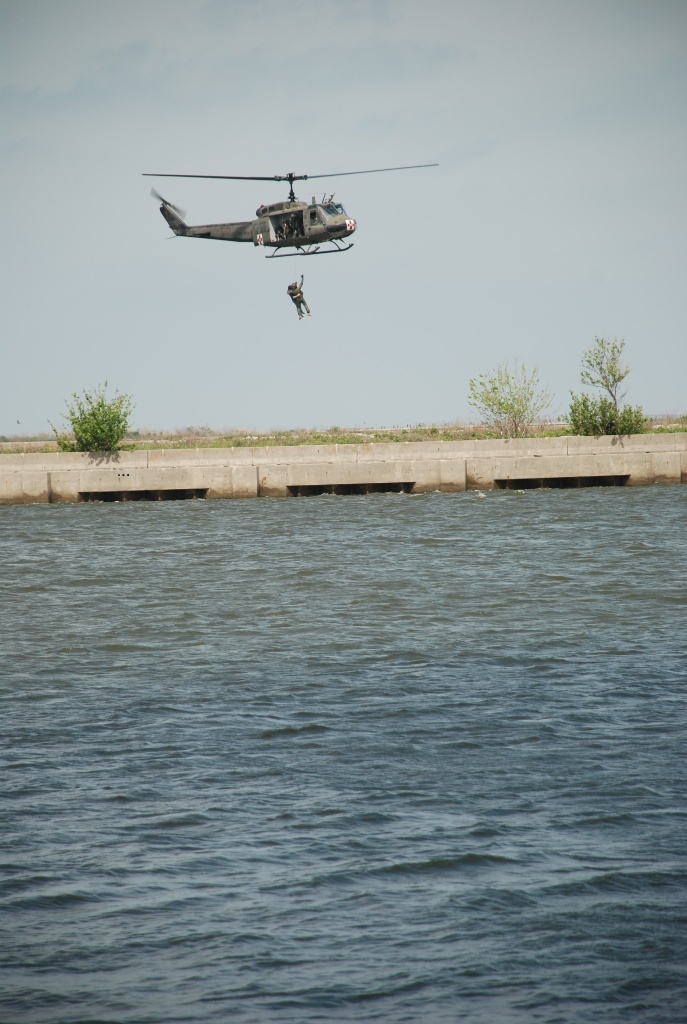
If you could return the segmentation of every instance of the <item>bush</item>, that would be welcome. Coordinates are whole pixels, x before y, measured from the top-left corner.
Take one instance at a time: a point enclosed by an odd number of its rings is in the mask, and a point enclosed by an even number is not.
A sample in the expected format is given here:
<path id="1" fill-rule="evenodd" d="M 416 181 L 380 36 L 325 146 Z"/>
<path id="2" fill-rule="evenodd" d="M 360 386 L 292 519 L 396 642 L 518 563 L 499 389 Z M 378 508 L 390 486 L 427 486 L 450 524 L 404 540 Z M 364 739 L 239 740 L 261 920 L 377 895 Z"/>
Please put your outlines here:
<path id="1" fill-rule="evenodd" d="M 571 403 L 569 413 L 569 427 L 572 434 L 587 436 L 615 435 L 619 436 L 642 433 L 646 427 L 648 420 L 641 408 L 627 405 L 620 408 L 619 401 L 625 395 L 618 390 L 630 371 L 629 367 L 621 365 L 621 357 L 626 342 L 596 337 L 594 345 L 583 354 L 581 376 L 582 383 L 604 390 L 609 397 L 592 398 L 587 395 L 576 395 L 571 392 Z"/>
<path id="2" fill-rule="evenodd" d="M 570 432 L 575 435 L 590 436 L 615 435 L 619 436 L 642 433 L 648 421 L 641 408 L 628 405 L 618 409 L 611 400 L 605 397 L 593 398 L 587 395 L 576 395 L 571 392 L 571 403 L 569 413 Z"/>
<path id="3" fill-rule="evenodd" d="M 67 419 L 71 426 L 71 434 L 58 431 L 51 422 L 59 451 L 104 452 L 113 452 L 128 447 L 121 444 L 129 429 L 129 419 L 134 405 L 130 396 L 116 393 L 111 400 L 106 396 L 107 380 L 103 385 L 99 385 L 91 392 L 84 390 L 83 396 L 73 393 L 73 403 L 67 402 L 67 413 L 63 418 Z"/>
<path id="4" fill-rule="evenodd" d="M 480 374 L 478 378 L 469 380 L 469 404 L 478 410 L 485 424 L 495 431 L 497 436 L 513 438 L 526 436 L 535 422 L 539 421 L 541 414 L 551 404 L 551 395 L 545 390 L 539 390 L 539 377 L 537 367 L 528 376 L 524 364 L 519 366 L 516 359 L 514 373 L 509 372 L 508 362 L 501 363 L 493 374 Z"/>

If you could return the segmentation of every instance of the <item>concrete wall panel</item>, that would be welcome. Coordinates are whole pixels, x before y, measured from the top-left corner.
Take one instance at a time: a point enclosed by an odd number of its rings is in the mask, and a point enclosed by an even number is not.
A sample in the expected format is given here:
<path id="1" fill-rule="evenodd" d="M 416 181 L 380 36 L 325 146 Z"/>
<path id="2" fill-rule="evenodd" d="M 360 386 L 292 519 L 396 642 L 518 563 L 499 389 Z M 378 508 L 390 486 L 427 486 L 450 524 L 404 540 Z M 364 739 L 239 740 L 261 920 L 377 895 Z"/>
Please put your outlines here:
<path id="1" fill-rule="evenodd" d="M 467 485 L 469 489 L 486 489 L 496 486 L 495 480 L 571 478 L 630 475 L 629 484 L 639 484 L 647 482 L 653 475 L 653 457 L 643 454 L 612 454 L 546 457 L 488 459 L 467 459 Z"/>
<path id="2" fill-rule="evenodd" d="M 48 503 L 51 499 L 51 493 L 50 478 L 49 474 L 43 471 L 21 472 L 21 488 L 24 502 L 29 503 Z"/>
<path id="3" fill-rule="evenodd" d="M 78 473 L 72 474 L 78 479 L 78 492 L 107 492 L 151 489 L 157 485 L 151 482 L 151 474 L 147 469 L 123 468 L 115 472 L 110 469 L 85 469 Z M 169 481 L 163 486 L 170 487 L 177 486 Z"/>
<path id="4" fill-rule="evenodd" d="M 106 468 L 115 469 L 116 467 L 139 466 L 143 468 L 147 466 L 148 454 L 145 450 L 137 452 L 124 452 L 101 456 L 78 452 L 26 453 L 0 455 L 0 463 L 4 470 L 29 471 L 43 470 L 49 471 L 80 470 L 86 468 Z"/>
<path id="5" fill-rule="evenodd" d="M 412 480 L 410 463 L 401 462 L 373 463 L 352 463 L 324 463 L 312 465 L 291 465 L 286 467 L 288 485 L 295 486 L 355 485 L 376 483 L 381 484 Z"/>
<path id="6" fill-rule="evenodd" d="M 286 496 L 290 487 L 317 487 L 406 483 L 413 483 L 419 473 L 425 479 L 431 478 L 438 487 L 440 480 L 438 471 L 431 462 L 421 463 L 401 462 L 329 463 L 286 465 L 262 465 L 258 467 L 259 494 L 269 496 Z"/>
<path id="7" fill-rule="evenodd" d="M 681 454 L 687 456 L 687 453 L 673 452 L 653 453 L 653 482 L 658 484 L 681 483 Z"/>
<path id="8" fill-rule="evenodd" d="M 13 453 L 0 456 L 0 461 L 3 471 L 8 471 L 16 472 L 45 470 L 46 466 L 46 461 L 49 457 L 50 453 Z"/>
<path id="9" fill-rule="evenodd" d="M 23 485 L 23 473 L 12 471 L 2 471 L 0 474 L 0 505 L 11 505 L 24 503 L 27 499 L 25 497 Z"/>
<path id="10" fill-rule="evenodd" d="M 364 462 L 394 462 L 400 460 L 417 461 L 423 459 L 435 459 L 443 457 L 450 457 L 454 446 L 457 442 L 431 442 L 424 442 L 363 443 L 356 445 L 357 461 Z"/>
<path id="11" fill-rule="evenodd" d="M 113 470 L 134 468 L 139 469 L 148 468 L 148 450 L 138 450 L 136 451 L 124 451 L 111 454 L 92 454 L 84 453 L 84 462 L 81 468 L 88 467 Z M 60 454 L 58 459 L 74 458 L 74 455 Z"/>
<path id="12" fill-rule="evenodd" d="M 246 466 L 198 468 L 190 471 L 191 487 L 195 489 L 207 489 L 207 497 L 211 499 L 220 498 L 254 498 L 258 496 L 257 473 L 256 467 Z"/>
<path id="13" fill-rule="evenodd" d="M 258 484 L 258 493 L 260 496 L 273 497 L 285 497 L 289 495 L 288 486 L 288 477 L 289 467 L 284 465 L 261 465 L 256 467 Z"/>
<path id="14" fill-rule="evenodd" d="M 102 453 L 50 453 L 45 455 L 45 468 L 52 471 L 95 469 L 112 470 L 127 468 L 146 468 L 148 463 L 148 451 L 131 451 L 130 452 Z"/>
<path id="15" fill-rule="evenodd" d="M 48 484 L 50 496 L 50 501 L 56 503 L 63 503 L 76 502 L 79 500 L 80 480 L 80 474 L 69 470 L 64 471 L 53 471 L 47 474 Z"/>
<path id="16" fill-rule="evenodd" d="M 134 469 L 117 471 L 84 471 L 79 474 L 79 491 L 88 492 L 135 491 L 158 490 L 182 490 L 203 488 L 207 486 L 206 479 L 223 481 L 222 488 L 231 492 L 231 470 L 209 467 L 163 468 L 138 470 Z"/>
<path id="17" fill-rule="evenodd" d="M 627 454 L 644 453 L 652 453 L 687 450 L 687 433 L 681 434 L 668 434 L 634 435 L 621 437 L 613 436 L 604 436 L 597 438 L 572 436 L 567 439 L 569 454 L 593 454 L 616 453 L 622 452 Z"/>
<path id="18" fill-rule="evenodd" d="M 169 449 L 152 451 L 148 452 L 148 468 L 180 468 L 204 466 L 210 466 L 229 467 L 239 465 L 253 465 L 253 449 L 249 447 L 238 448 L 175 450 Z"/>
<path id="19" fill-rule="evenodd" d="M 342 463 L 353 462 L 357 460 L 357 445 L 338 445 L 334 444 L 318 446 L 308 445 L 263 447 L 252 449 L 254 464 L 258 466 L 265 465 L 299 464 L 304 463 L 316 464 L 323 463 Z"/>
<path id="20" fill-rule="evenodd" d="M 632 486 L 648 485 L 655 482 L 654 474 L 655 470 L 654 456 L 650 454 L 637 452 L 632 454 L 628 453 L 616 458 L 617 463 L 627 467 L 618 471 L 622 473 L 629 473 L 629 477 L 628 484 Z"/>
<path id="21" fill-rule="evenodd" d="M 440 490 L 445 491 L 465 491 L 467 488 L 467 478 L 466 471 L 467 463 L 466 459 L 453 459 L 449 460 L 441 460 L 438 462 L 440 475 Z"/>
<path id="22" fill-rule="evenodd" d="M 236 466 L 232 468 L 232 495 L 236 498 L 252 498 L 257 497 L 259 493 L 258 484 L 258 471 L 257 467 L 251 465 L 249 466 Z"/>
<path id="23" fill-rule="evenodd" d="M 568 436 L 549 438 L 530 438 L 478 440 L 464 443 L 471 445 L 471 454 L 475 457 L 510 458 L 566 455 L 568 451 Z"/>
<path id="24" fill-rule="evenodd" d="M 464 491 L 466 487 L 466 459 L 440 459 L 429 460 L 425 459 L 409 463 L 410 479 L 414 482 L 413 493 L 424 493 L 438 490 L 448 492 Z"/>

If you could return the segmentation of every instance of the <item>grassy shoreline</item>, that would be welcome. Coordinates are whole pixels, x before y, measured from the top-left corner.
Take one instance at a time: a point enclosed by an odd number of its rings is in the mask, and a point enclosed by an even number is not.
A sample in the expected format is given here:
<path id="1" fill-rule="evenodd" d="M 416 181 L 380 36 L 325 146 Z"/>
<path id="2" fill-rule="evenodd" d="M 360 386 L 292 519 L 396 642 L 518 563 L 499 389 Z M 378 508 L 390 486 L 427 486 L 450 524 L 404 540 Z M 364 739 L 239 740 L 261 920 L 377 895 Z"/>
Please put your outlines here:
<path id="1" fill-rule="evenodd" d="M 134 431 L 126 438 L 126 446 L 132 450 L 144 450 L 152 448 L 179 449 L 282 446 L 470 440 L 490 439 L 498 436 L 484 426 L 453 423 L 440 425 L 419 425 L 390 428 L 346 428 L 334 427 L 323 429 L 304 428 L 261 432 L 244 430 L 224 431 L 213 431 L 208 428 L 191 428 L 169 432 L 155 431 Z M 4 437 L 0 442 L 0 453 L 45 452 L 58 451 L 54 435 Z M 687 414 L 676 417 L 657 417 L 644 433 L 651 434 L 687 432 Z M 570 435 L 567 423 L 548 423 L 536 426 L 527 435 L 531 437 L 549 437 Z"/>

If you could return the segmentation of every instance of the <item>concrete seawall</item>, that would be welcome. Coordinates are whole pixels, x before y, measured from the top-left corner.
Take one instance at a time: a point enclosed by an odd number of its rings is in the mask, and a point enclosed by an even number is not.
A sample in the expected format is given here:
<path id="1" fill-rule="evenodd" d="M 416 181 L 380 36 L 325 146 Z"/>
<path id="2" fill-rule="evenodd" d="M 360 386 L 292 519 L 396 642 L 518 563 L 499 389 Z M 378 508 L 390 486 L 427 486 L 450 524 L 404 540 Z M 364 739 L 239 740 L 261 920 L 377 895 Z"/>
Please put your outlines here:
<path id="1" fill-rule="evenodd" d="M 279 447 L 134 451 L 115 454 L 59 453 L 0 454 L 0 504 L 51 503 L 97 500 L 157 500 L 169 498 L 243 498 L 265 496 L 297 496 L 324 492 L 355 493 L 384 490 L 419 492 L 555 486 L 634 485 L 687 483 L 687 433 L 622 437 L 559 437 L 534 439 L 416 442 Z"/>

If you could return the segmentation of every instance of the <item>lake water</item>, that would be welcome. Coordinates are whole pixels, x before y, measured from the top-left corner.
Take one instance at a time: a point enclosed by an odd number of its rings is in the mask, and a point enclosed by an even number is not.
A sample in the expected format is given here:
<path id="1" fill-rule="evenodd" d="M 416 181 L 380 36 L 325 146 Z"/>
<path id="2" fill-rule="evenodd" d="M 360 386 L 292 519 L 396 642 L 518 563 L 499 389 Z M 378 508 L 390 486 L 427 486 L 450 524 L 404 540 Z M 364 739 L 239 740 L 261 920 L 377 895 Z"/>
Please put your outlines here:
<path id="1" fill-rule="evenodd" d="M 687 487 L 585 490 L 12 507 L 0 509 L 2 828 L 0 832 L 0 1019 L 9 1024 L 107 1024 L 385 1022 L 390 1024 L 675 1023 L 687 1020 L 687 750 Z"/>

